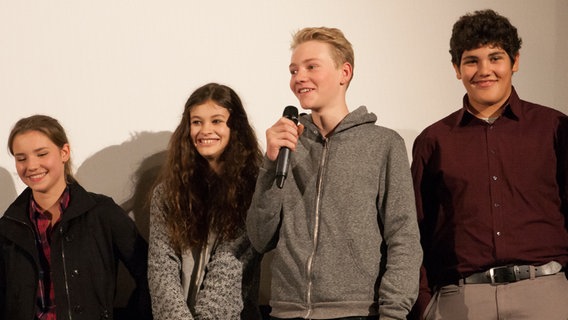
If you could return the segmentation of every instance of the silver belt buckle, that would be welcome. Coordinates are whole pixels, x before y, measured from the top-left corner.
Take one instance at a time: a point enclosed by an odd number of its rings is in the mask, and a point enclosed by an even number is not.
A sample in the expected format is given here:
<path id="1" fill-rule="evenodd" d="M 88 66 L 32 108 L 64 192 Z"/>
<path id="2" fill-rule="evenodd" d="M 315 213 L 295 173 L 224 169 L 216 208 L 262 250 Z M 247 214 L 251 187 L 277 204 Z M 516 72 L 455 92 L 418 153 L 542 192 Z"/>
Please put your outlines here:
<path id="1" fill-rule="evenodd" d="M 515 281 L 519 281 L 521 280 L 520 275 L 520 270 L 518 265 L 514 265 L 516 266 L 513 266 L 514 275 L 515 277 Z"/>
<path id="2" fill-rule="evenodd" d="M 491 284 L 493 285 L 497 284 L 495 282 L 495 270 L 497 269 L 504 268 L 502 267 L 493 267 L 488 270 L 489 272 L 489 277 L 491 281 Z"/>
<path id="3" fill-rule="evenodd" d="M 504 266 L 494 267 L 489 269 L 489 277 L 491 281 L 492 286 L 493 285 L 501 283 L 506 283 L 515 282 L 520 280 L 520 272 L 519 267 L 515 265 L 516 266 Z M 514 280 L 513 278 L 503 279 L 503 281 L 497 282 L 495 280 L 496 270 L 507 270 L 511 268 L 514 276 Z M 507 273 L 509 273 L 508 270 Z"/>

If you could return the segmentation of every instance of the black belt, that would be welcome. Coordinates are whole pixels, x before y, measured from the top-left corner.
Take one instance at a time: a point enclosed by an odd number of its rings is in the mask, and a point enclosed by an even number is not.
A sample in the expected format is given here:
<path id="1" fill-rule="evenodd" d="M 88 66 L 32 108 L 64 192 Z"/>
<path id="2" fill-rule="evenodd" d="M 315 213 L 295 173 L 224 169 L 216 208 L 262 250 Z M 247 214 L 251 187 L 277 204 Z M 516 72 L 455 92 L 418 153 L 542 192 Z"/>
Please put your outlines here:
<path id="1" fill-rule="evenodd" d="M 516 265 L 512 266 L 507 266 L 495 267 L 483 272 L 473 274 L 463 279 L 465 284 L 484 284 L 488 283 L 495 284 L 509 283 L 531 278 L 530 277 L 530 268 L 533 266 L 525 265 Z M 561 271 L 562 267 L 557 261 L 552 261 L 546 264 L 534 267 L 535 271 L 535 276 L 538 277 L 556 274 Z"/>

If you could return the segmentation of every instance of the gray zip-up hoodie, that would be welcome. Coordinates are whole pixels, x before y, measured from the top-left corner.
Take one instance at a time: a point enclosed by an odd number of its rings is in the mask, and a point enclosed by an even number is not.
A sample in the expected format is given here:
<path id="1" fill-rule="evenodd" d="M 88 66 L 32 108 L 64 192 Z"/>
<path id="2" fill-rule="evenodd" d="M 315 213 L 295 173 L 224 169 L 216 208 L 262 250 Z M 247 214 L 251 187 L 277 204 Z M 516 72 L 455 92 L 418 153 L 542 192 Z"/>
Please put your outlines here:
<path id="1" fill-rule="evenodd" d="M 283 318 L 331 318 L 351 316 L 380 315 L 380 319 L 404 319 L 414 303 L 418 292 L 419 270 L 422 258 L 410 171 L 404 141 L 395 131 L 375 125 L 376 116 L 362 106 L 346 116 L 329 138 L 322 137 L 308 114 L 299 118 L 305 129 L 291 158 L 291 165 L 284 187 L 280 190 L 275 184 L 275 162 L 266 159 L 261 169 L 247 220 L 247 230 L 253 246 L 261 253 L 276 249 L 271 268 L 271 296 L 272 316 Z"/>

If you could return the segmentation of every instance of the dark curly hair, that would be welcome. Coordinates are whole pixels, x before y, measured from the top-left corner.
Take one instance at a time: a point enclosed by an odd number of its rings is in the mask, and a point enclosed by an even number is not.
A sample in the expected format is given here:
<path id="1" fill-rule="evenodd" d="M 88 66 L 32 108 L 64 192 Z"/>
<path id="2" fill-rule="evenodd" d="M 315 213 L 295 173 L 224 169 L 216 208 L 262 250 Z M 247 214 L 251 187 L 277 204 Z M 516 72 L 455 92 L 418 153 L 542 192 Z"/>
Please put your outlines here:
<path id="1" fill-rule="evenodd" d="M 450 52 L 452 59 L 452 63 L 458 66 L 460 65 L 462 55 L 464 51 L 478 48 L 482 46 L 489 45 L 499 47 L 506 51 L 512 62 L 514 60 L 520 49 L 522 41 L 518 35 L 516 27 L 513 26 L 506 17 L 500 15 L 491 9 L 476 11 L 472 14 L 470 13 L 463 16 L 454 24 L 450 41 Z"/>
<path id="2" fill-rule="evenodd" d="M 255 133 L 249 122 L 240 98 L 232 89 L 227 86 L 215 83 L 209 83 L 195 90 L 186 102 L 181 122 L 173 133 L 169 143 L 166 162 L 160 177 L 157 182 L 161 189 L 161 206 L 165 211 L 165 219 L 172 245 L 178 251 L 205 243 L 211 231 L 216 232 L 221 241 L 235 239 L 244 227 L 246 213 L 251 201 L 262 156 Z M 210 167 L 207 160 L 199 154 L 191 140 L 190 133 L 190 120 L 192 107 L 211 101 L 229 110 L 230 115 L 226 125 L 230 128 L 230 140 L 220 159 L 223 163 L 223 172 L 217 175 Z"/>

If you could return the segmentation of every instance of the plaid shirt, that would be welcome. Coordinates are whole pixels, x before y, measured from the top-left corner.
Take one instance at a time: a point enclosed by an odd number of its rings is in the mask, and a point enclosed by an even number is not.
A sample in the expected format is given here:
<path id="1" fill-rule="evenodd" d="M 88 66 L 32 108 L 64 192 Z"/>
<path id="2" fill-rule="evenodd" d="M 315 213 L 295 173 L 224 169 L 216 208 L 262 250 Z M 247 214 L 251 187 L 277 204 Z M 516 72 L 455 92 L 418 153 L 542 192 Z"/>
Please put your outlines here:
<path id="1" fill-rule="evenodd" d="M 70 198 L 68 186 L 59 199 L 61 215 L 57 221 L 52 221 L 52 214 L 48 211 L 41 208 L 35 201 L 32 196 L 30 200 L 30 219 L 35 227 L 36 235 L 36 244 L 38 248 L 40 261 L 40 274 L 37 295 L 37 304 L 36 319 L 43 320 L 56 320 L 56 309 L 54 288 L 51 277 L 51 241 L 52 233 L 57 223 L 61 220 L 61 216 L 69 204 Z"/>

